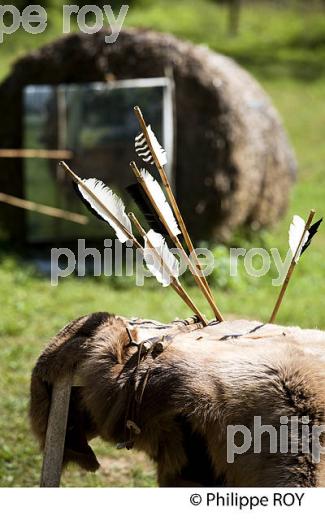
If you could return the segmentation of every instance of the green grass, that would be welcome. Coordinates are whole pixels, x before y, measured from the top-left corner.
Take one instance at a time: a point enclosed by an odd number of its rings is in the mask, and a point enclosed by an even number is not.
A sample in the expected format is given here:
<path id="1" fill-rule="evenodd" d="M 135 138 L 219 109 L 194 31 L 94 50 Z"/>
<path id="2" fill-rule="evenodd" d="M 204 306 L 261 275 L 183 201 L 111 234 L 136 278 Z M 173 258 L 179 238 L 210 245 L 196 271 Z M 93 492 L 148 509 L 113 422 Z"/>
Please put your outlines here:
<path id="1" fill-rule="evenodd" d="M 226 35 L 226 11 L 202 0 L 172 2 L 167 10 L 164 2 L 156 1 L 154 6 L 148 5 L 145 11 L 131 8 L 127 20 L 129 24 L 144 25 L 174 33 L 199 43 L 204 43 L 233 56 L 244 65 L 259 79 L 279 110 L 296 151 L 299 165 L 299 179 L 293 191 L 289 210 L 286 217 L 275 229 L 256 238 L 250 245 L 259 245 L 264 242 L 267 247 L 279 247 L 282 254 L 286 251 L 288 226 L 294 212 L 306 217 L 310 207 L 316 207 L 321 214 L 325 214 L 325 186 L 323 170 L 325 151 L 323 144 L 323 132 L 325 121 L 324 41 L 325 33 L 324 16 L 308 12 L 303 16 L 290 10 L 275 10 L 258 6 L 244 9 L 239 37 L 231 38 Z M 21 261 L 2 254 L 0 261 L 1 316 L 0 325 L 0 486 L 37 486 L 41 461 L 36 444 L 29 431 L 27 413 L 30 372 L 45 342 L 68 321 L 80 315 L 99 310 L 106 310 L 126 315 L 136 315 L 155 318 L 167 321 L 178 316 L 189 316 L 189 311 L 170 289 L 162 289 L 149 282 L 144 289 L 134 287 L 131 283 L 105 280 L 68 278 L 61 281 L 57 288 L 51 287 L 47 279 L 38 275 Z M 325 233 L 321 229 L 312 247 L 298 266 L 279 315 L 279 323 L 325 328 L 324 297 L 324 263 Z M 64 475 L 63 486 L 144 485 L 156 485 L 152 466 L 136 454 L 117 452 L 114 447 L 95 441 L 95 450 L 102 461 L 104 469 L 96 475 L 89 475 L 73 467 Z M 240 277 L 233 283 L 217 275 L 217 281 L 224 289 L 215 288 L 218 304 L 227 316 L 246 316 L 263 320 L 268 318 L 278 291 L 271 283 L 272 274 L 260 279 L 249 279 L 240 267 Z M 0 75 L 8 72 L 9 62 L 22 52 L 35 47 L 58 34 L 61 19 L 57 12 L 45 36 L 26 39 L 21 32 L 15 38 L 9 37 L 1 47 Z M 195 288 L 191 287 L 190 292 L 205 313 L 210 316 L 209 310 Z M 216 271 L 226 270 L 226 258 L 224 249 L 218 249 L 221 263 Z"/>
<path id="2" fill-rule="evenodd" d="M 227 25 L 228 9 L 209 0 L 140 0 L 134 6 L 132 1 L 125 22 L 126 26 L 147 27 L 166 32 L 171 32 L 180 37 L 191 40 L 196 43 L 207 45 L 214 49 L 234 57 L 249 68 L 266 76 L 288 74 L 301 79 L 314 79 L 325 73 L 325 8 L 312 8 L 318 3 L 314 1 L 305 2 L 304 8 L 290 8 L 290 0 L 276 4 L 271 2 L 255 2 L 242 10 L 239 35 L 235 37 L 228 34 Z M 62 35 L 63 19 L 61 5 L 67 3 L 63 0 L 52 0 L 52 6 L 48 11 L 48 26 L 43 34 L 29 36 L 21 29 L 12 35 L 4 36 L 4 41 L 0 47 L 0 78 L 7 74 L 12 63 L 20 56 Z M 76 23 L 72 20 L 72 31 L 77 29 Z M 109 28 L 106 19 L 104 27 Z M 298 4 L 293 0 L 292 5 Z"/>
<path id="3" fill-rule="evenodd" d="M 317 1 L 311 1 L 299 8 L 290 8 L 290 0 L 282 3 L 260 2 L 247 3 L 241 14 L 239 32 L 237 36 L 230 36 L 227 29 L 228 11 L 226 7 L 217 4 L 211 0 L 148 0 L 138 0 L 135 6 L 131 2 L 124 26 L 144 27 L 171 33 L 199 44 L 207 45 L 212 49 L 233 57 L 259 77 L 271 79 L 289 77 L 305 81 L 316 80 L 325 76 L 325 7 L 313 8 Z M 12 35 L 4 35 L 4 41 L 0 46 L 0 79 L 5 77 L 16 60 L 27 52 L 32 51 L 62 35 L 63 20 L 62 9 L 63 0 L 52 0 L 52 6 L 48 11 L 48 26 L 42 34 L 29 36 L 22 28 Z M 77 25 L 72 18 L 71 31 L 77 30 Z M 106 20 L 104 27 L 109 28 Z M 293 6 L 298 4 L 292 0 Z"/>

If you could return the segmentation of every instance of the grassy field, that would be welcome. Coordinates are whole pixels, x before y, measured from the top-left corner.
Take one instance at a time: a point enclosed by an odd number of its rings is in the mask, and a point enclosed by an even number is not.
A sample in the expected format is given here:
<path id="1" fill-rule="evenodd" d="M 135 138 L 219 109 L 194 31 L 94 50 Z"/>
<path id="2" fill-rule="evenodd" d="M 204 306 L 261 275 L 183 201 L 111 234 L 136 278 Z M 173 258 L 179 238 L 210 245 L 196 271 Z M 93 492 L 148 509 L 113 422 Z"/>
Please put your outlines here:
<path id="1" fill-rule="evenodd" d="M 131 25 L 143 25 L 171 32 L 199 43 L 205 43 L 234 57 L 254 74 L 272 98 L 281 114 L 297 154 L 299 165 L 299 179 L 294 189 L 288 214 L 276 229 L 256 237 L 246 245 L 278 247 L 283 255 L 287 247 L 287 229 L 293 213 L 305 216 L 311 207 L 316 207 L 321 214 L 325 214 L 325 184 L 323 173 L 325 150 L 323 143 L 323 132 L 325 121 L 325 82 L 324 78 L 325 50 L 325 26 L 323 14 L 310 12 L 302 13 L 287 9 L 276 10 L 259 6 L 243 10 L 239 36 L 231 38 L 226 35 L 226 12 L 206 1 L 172 2 L 167 10 L 159 0 L 144 10 L 131 10 L 126 21 Z M 83 279 L 71 278 L 62 280 L 56 288 L 50 286 L 49 280 L 12 255 L 0 253 L 0 295 L 2 307 L 0 326 L 0 486 L 37 486 L 41 460 L 34 441 L 30 435 L 27 414 L 30 371 L 44 343 L 68 321 L 76 316 L 99 310 L 113 311 L 120 314 L 145 316 L 165 320 L 190 314 L 170 289 L 161 289 L 149 282 L 145 289 L 135 288 L 131 282 L 88 278 Z M 325 289 L 324 262 L 325 232 L 321 230 L 313 246 L 299 264 L 279 317 L 281 323 L 325 328 L 324 297 Z M 216 269 L 215 292 L 219 305 L 227 316 L 246 316 L 267 320 L 278 290 L 271 285 L 274 270 L 266 277 L 255 279 L 248 278 L 240 267 L 240 277 L 234 282 L 227 278 L 227 250 L 221 246 L 215 251 L 219 263 Z M 73 467 L 64 475 L 63 486 L 98 486 L 113 485 L 140 486 L 155 485 L 154 468 L 144 457 L 131 452 L 123 453 L 96 440 L 95 450 L 102 462 L 102 469 L 97 475 L 87 475 Z M 36 46 L 59 33 L 59 16 L 56 12 L 49 32 L 37 40 L 33 38 L 25 41 L 20 33 L 15 40 L 9 39 L 1 47 L 0 75 L 8 71 L 10 61 L 22 51 Z M 209 311 L 195 289 L 190 287 L 191 294 L 209 316 Z"/>

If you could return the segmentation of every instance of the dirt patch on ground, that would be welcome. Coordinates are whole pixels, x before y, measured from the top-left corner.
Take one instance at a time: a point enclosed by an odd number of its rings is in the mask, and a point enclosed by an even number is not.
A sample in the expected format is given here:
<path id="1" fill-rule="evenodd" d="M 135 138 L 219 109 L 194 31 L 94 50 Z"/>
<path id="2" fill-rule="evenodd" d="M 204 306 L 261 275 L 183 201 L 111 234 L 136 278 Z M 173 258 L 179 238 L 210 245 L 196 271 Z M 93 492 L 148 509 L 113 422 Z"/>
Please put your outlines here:
<path id="1" fill-rule="evenodd" d="M 99 461 L 101 466 L 99 472 L 105 479 L 107 482 L 107 486 L 116 484 L 116 482 L 119 482 L 119 486 L 128 486 L 126 487 L 140 486 L 145 484 L 149 486 L 156 483 L 156 470 L 154 465 L 145 454 L 135 451 L 126 451 L 118 452 L 117 456 L 106 456 L 99 458 Z"/>

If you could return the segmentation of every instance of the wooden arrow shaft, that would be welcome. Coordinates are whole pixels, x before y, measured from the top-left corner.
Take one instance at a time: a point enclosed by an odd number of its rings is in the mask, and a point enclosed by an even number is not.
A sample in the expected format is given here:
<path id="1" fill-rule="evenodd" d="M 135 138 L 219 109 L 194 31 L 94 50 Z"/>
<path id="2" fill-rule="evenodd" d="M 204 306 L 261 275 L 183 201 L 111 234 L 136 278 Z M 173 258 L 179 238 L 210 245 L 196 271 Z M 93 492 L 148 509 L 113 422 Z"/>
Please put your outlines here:
<path id="1" fill-rule="evenodd" d="M 213 310 L 216 317 L 221 321 L 223 321 L 223 317 L 214 300 L 213 295 L 205 276 L 203 270 L 196 253 L 195 249 L 188 232 L 184 221 L 173 193 L 167 176 L 163 166 L 161 165 L 152 145 L 145 120 L 139 107 L 135 107 L 134 110 L 144 136 L 148 145 L 155 164 L 160 176 L 173 210 L 188 249 L 195 263 L 196 272 L 200 270 L 200 274 L 198 277 L 199 281 L 195 280 Z"/>
<path id="2" fill-rule="evenodd" d="M 147 242 L 148 246 L 155 256 L 156 256 L 157 260 L 163 264 L 163 267 L 170 278 L 171 282 L 171 285 L 173 288 L 183 300 L 199 318 L 204 325 L 208 324 L 207 320 L 199 310 L 188 294 L 179 281 L 173 274 L 168 267 L 163 262 L 163 260 L 158 253 L 149 240 L 145 231 L 133 213 L 129 213 L 129 217 L 134 224 L 137 229 L 139 233 Z"/>
<path id="3" fill-rule="evenodd" d="M 87 185 L 80 177 L 73 172 L 65 162 L 62 161 L 59 163 L 78 185 L 82 187 L 93 199 L 107 216 L 108 218 L 112 220 L 119 229 L 127 236 L 130 241 L 134 242 L 134 245 L 141 248 L 141 246 L 133 235 L 114 215 L 97 196 Z"/>
<path id="4" fill-rule="evenodd" d="M 51 150 L 17 149 L 0 149 L 0 158 L 25 158 L 52 159 L 56 160 L 65 159 L 70 159 L 73 157 L 73 153 L 68 150 Z"/>
<path id="5" fill-rule="evenodd" d="M 146 123 L 144 119 L 140 108 L 135 106 L 134 110 L 145 138 L 148 145 L 155 164 L 167 193 L 169 199 L 179 225 L 186 244 L 190 253 L 194 258 L 198 268 L 201 272 L 203 282 L 209 292 L 212 299 L 213 297 L 211 290 L 205 277 L 203 272 L 192 242 L 188 232 L 184 221 L 173 193 L 167 176 L 164 167 L 160 163 L 151 142 Z"/>
<path id="6" fill-rule="evenodd" d="M 268 323 L 274 323 L 288 286 L 293 273 L 297 264 L 296 258 L 303 242 L 306 233 L 309 229 L 315 214 L 315 210 L 311 210 L 307 219 L 305 227 L 298 245 L 296 250 L 291 261 L 287 274 L 282 286 L 270 318 Z"/>
<path id="7" fill-rule="evenodd" d="M 123 224 L 119 222 L 116 218 L 110 211 L 102 202 L 74 172 L 70 169 L 66 163 L 62 162 L 60 164 L 76 183 L 83 187 L 83 188 L 95 201 L 102 209 L 106 214 L 125 234 L 133 243 L 133 245 L 139 249 L 143 252 L 144 250 L 140 243 L 136 239 L 133 234 L 128 231 Z M 207 321 L 197 308 L 181 285 L 178 280 L 171 276 L 171 284 L 173 288 L 177 293 L 183 300 L 191 309 L 197 315 L 204 325 L 207 325 Z M 131 220 L 135 223 L 139 230 L 145 235 L 145 233 L 138 222 L 135 217 L 131 214 L 130 216 Z M 151 247 L 155 253 L 155 249 L 151 246 L 148 246 Z M 160 261 L 162 260 L 158 255 Z"/>
<path id="8" fill-rule="evenodd" d="M 4 193 L 0 193 L 0 202 L 1 202 L 24 209 L 57 218 L 59 218 L 70 221 L 80 224 L 84 225 L 88 223 L 88 218 L 85 216 L 76 213 L 63 210 L 23 199 L 18 198 Z"/>
<path id="9" fill-rule="evenodd" d="M 150 202 L 174 244 L 178 249 L 186 263 L 189 267 L 192 274 L 197 285 L 200 289 L 208 302 L 215 316 L 220 320 L 222 320 L 221 314 L 209 292 L 203 282 L 202 278 L 201 273 L 196 266 L 191 260 L 184 249 L 184 248 L 177 236 L 173 234 L 173 233 L 168 223 L 164 217 L 159 206 L 158 206 L 143 177 L 134 162 L 131 162 L 130 166 L 136 177 L 138 181 L 141 185 L 145 192 Z"/>
<path id="10" fill-rule="evenodd" d="M 203 272 L 202 267 L 197 256 L 195 249 L 189 234 L 175 198 L 168 180 L 167 176 L 163 167 L 159 167 L 158 170 L 162 179 L 165 177 L 166 181 L 164 185 L 170 201 L 174 211 L 175 215 L 189 252 L 194 260 L 196 265 L 196 268 L 200 271 L 200 275 L 203 283 L 213 301 L 213 295 L 209 285 Z M 223 319 L 219 310 L 217 310 L 216 316 L 223 321 Z"/>

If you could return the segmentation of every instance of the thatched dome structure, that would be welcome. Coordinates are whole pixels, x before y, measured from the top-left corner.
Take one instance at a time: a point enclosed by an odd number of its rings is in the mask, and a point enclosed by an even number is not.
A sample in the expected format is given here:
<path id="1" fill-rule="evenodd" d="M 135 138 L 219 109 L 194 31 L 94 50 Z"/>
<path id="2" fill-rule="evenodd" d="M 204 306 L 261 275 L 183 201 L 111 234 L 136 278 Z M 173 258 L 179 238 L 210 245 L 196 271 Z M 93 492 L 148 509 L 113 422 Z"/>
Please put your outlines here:
<path id="1" fill-rule="evenodd" d="M 26 84 L 50 84 L 97 81 L 104 81 L 108 73 L 120 79 L 163 76 L 167 67 L 172 67 L 176 86 L 177 137 L 175 172 L 177 195 L 186 222 L 195 238 L 227 238 L 237 226 L 252 226 L 256 229 L 273 224 L 285 211 L 291 186 L 295 176 L 296 166 L 294 155 L 279 117 L 270 100 L 258 83 L 231 59 L 213 52 L 207 48 L 181 41 L 170 35 L 143 30 L 123 30 L 115 44 L 105 44 L 103 31 L 95 35 L 72 34 L 25 56 L 16 63 L 11 74 L 0 87 L 0 110 L 2 122 L 0 129 L 0 146 L 4 148 L 21 147 L 21 92 Z M 20 161 L 3 158 L 0 162 L 0 176 L 3 191 L 22 195 Z M 7 208 L 7 216 L 14 210 Z"/>

